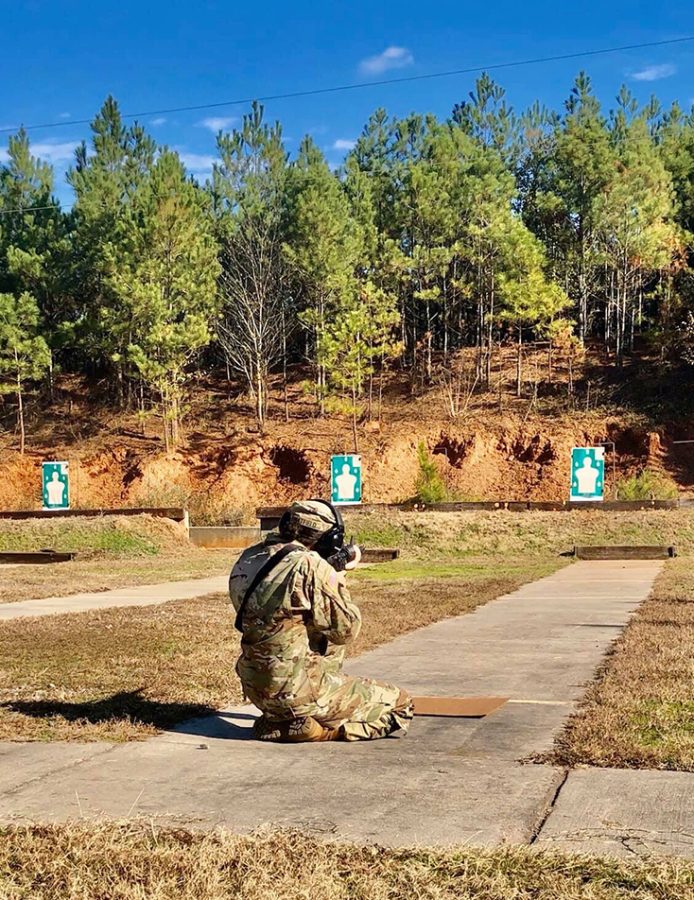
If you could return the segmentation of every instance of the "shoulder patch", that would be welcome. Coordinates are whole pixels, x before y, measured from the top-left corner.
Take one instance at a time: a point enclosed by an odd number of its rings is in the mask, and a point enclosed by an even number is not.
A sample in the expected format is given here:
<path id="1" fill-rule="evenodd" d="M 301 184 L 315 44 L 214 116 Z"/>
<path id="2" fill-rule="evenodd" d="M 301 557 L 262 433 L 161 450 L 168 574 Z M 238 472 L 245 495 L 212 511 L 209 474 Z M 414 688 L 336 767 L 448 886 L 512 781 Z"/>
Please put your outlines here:
<path id="1" fill-rule="evenodd" d="M 331 571 L 327 578 L 327 582 L 331 589 L 337 591 L 337 588 L 340 581 L 337 571 L 330 566 Z"/>

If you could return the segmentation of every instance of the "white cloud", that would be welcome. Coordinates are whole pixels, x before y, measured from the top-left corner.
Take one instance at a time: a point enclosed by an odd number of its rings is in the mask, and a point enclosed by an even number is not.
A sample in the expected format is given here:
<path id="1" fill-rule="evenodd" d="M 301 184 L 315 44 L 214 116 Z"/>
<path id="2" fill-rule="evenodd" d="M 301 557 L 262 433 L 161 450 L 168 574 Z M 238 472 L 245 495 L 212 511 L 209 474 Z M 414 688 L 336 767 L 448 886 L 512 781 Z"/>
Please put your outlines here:
<path id="1" fill-rule="evenodd" d="M 229 127 L 237 121 L 237 117 L 209 117 L 197 122 L 198 126 L 206 128 L 216 134 L 219 131 Z"/>
<path id="2" fill-rule="evenodd" d="M 332 149 L 337 150 L 349 150 L 353 149 L 356 144 L 356 141 L 351 139 L 336 139 L 332 145 Z"/>
<path id="3" fill-rule="evenodd" d="M 677 70 L 674 65 L 668 63 L 666 64 L 656 65 L 650 66 L 632 74 L 633 79 L 639 81 L 651 82 L 669 77 L 675 74 Z"/>
<path id="4" fill-rule="evenodd" d="M 74 152 L 77 145 L 76 141 L 63 142 L 47 140 L 49 141 L 30 143 L 30 149 L 31 155 L 45 161 L 50 163 L 60 170 L 68 167 L 65 164 L 72 161 L 74 156 Z M 6 163 L 9 158 L 9 154 L 6 148 L 0 148 L 0 163 Z"/>
<path id="5" fill-rule="evenodd" d="M 183 164 L 190 173 L 194 175 L 197 180 L 202 181 L 211 177 L 213 165 L 218 160 L 215 156 L 204 154 L 199 154 L 186 152 L 178 150 L 178 154 Z"/>
<path id="6" fill-rule="evenodd" d="M 50 141 L 30 143 L 30 150 L 33 155 L 54 164 L 59 164 L 72 160 L 77 142 L 73 141 L 66 142 Z"/>
<path id="7" fill-rule="evenodd" d="M 360 62 L 359 67 L 360 71 L 366 74 L 380 74 L 389 70 L 403 68 L 413 64 L 415 59 L 412 54 L 407 48 L 394 46 L 389 46 L 382 53 L 365 59 Z"/>
<path id="8" fill-rule="evenodd" d="M 59 114 L 59 118 L 65 120 L 65 119 L 69 119 L 71 117 L 71 113 L 69 112 L 62 112 Z"/>
<path id="9" fill-rule="evenodd" d="M 160 126 L 166 123 L 167 121 L 168 120 L 164 117 L 160 116 L 151 120 L 151 125 L 156 126 Z"/>

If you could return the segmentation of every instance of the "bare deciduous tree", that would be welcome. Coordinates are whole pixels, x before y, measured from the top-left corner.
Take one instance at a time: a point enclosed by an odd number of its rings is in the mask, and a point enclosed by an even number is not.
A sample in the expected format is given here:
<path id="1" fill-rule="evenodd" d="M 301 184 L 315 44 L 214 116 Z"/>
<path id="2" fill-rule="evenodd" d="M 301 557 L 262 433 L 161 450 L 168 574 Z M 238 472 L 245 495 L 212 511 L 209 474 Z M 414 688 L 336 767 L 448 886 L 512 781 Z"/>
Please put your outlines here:
<path id="1" fill-rule="evenodd" d="M 267 416 L 268 397 L 267 380 L 269 371 L 276 366 L 286 352 L 288 329 L 294 317 L 286 315 L 290 299 L 291 284 L 288 267 L 283 255 L 281 242 L 272 225 L 255 218 L 245 218 L 226 240 L 221 254 L 222 272 L 220 279 L 220 291 L 222 299 L 222 313 L 218 325 L 218 340 L 229 368 L 243 378 L 253 399 L 258 422 L 262 427 Z"/>

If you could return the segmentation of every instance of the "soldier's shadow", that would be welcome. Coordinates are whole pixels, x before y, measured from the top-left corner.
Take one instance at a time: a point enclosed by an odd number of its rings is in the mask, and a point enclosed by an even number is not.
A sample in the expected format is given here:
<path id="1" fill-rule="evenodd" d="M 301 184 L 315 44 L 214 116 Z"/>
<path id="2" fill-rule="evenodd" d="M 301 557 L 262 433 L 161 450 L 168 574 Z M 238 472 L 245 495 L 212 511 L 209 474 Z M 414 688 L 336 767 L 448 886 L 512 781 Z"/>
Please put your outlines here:
<path id="1" fill-rule="evenodd" d="M 257 715 L 248 710 L 218 710 L 204 704 L 196 704 L 156 701 L 143 696 L 143 689 L 121 692 L 92 701 L 76 702 L 62 701 L 57 699 L 8 701 L 0 703 L 0 709 L 32 718 L 53 720 L 56 725 L 62 720 L 82 725 L 106 725 L 118 730 L 121 723 L 133 724 L 139 723 L 157 728 L 166 733 L 182 733 L 196 736 L 232 740 L 253 740 L 252 724 Z"/>
<path id="2" fill-rule="evenodd" d="M 170 730 L 175 733 L 190 735 L 203 738 L 246 741 L 254 739 L 252 727 L 257 715 L 247 711 L 223 710 L 218 710 L 211 713 L 185 721 Z"/>

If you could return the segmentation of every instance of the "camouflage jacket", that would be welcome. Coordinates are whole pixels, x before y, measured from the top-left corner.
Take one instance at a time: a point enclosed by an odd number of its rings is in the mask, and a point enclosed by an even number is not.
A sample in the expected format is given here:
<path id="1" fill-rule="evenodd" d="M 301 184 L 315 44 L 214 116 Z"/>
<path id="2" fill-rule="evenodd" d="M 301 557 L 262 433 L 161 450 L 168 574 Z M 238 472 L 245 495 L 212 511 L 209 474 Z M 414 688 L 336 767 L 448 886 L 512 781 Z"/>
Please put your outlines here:
<path id="1" fill-rule="evenodd" d="M 341 664 L 343 653 L 337 649 L 357 636 L 361 625 L 360 611 L 351 601 L 343 573 L 338 573 L 316 553 L 297 544 L 297 549 L 286 556 L 254 590 L 245 606 L 242 623 L 243 636 L 237 670 L 247 697 L 262 710 L 278 718 L 312 714 L 323 693 L 323 678 L 327 671 L 334 672 Z M 229 590 L 234 609 L 238 611 L 247 587 L 270 556 L 286 545 L 278 535 L 272 533 L 265 541 L 244 551 L 231 572 Z"/>

